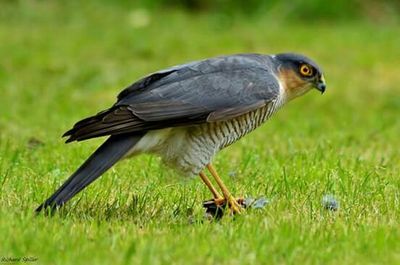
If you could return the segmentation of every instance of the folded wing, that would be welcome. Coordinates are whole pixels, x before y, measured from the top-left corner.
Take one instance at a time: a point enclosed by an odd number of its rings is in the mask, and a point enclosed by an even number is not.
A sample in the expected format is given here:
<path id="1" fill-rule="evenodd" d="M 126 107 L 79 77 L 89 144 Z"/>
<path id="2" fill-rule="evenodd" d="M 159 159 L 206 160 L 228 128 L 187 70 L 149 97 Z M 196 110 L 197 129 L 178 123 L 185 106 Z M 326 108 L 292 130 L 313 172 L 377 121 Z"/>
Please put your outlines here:
<path id="1" fill-rule="evenodd" d="M 117 101 L 111 108 L 79 122 L 63 136 L 69 136 L 68 142 L 76 140 L 83 140 L 99 136 L 143 132 L 150 130 L 179 126 L 184 126 L 230 119 L 261 107 L 275 99 L 279 93 L 279 83 L 268 65 L 272 63 L 270 57 L 261 55 L 247 54 L 213 58 L 179 66 L 155 73 L 135 83 L 120 93 Z"/>

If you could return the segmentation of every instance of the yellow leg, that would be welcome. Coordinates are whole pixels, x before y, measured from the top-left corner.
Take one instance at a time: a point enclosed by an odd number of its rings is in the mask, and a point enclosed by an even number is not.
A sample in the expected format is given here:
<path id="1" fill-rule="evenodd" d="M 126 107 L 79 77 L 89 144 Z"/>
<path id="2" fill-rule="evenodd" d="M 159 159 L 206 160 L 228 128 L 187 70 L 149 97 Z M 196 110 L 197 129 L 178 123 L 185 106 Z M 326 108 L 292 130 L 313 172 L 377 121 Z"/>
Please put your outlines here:
<path id="1" fill-rule="evenodd" d="M 213 164 L 209 164 L 208 163 L 207 168 L 214 178 L 221 190 L 225 199 L 229 206 L 231 210 L 234 214 L 240 214 L 242 210 L 241 206 L 239 204 L 236 200 L 232 195 L 225 185 L 222 181 L 218 174 L 212 165 Z"/>
<path id="2" fill-rule="evenodd" d="M 199 175 L 200 177 L 209 189 L 213 195 L 215 200 L 216 199 L 219 200 L 223 198 L 220 194 L 215 188 L 211 182 L 206 175 L 202 172 L 200 172 Z"/>

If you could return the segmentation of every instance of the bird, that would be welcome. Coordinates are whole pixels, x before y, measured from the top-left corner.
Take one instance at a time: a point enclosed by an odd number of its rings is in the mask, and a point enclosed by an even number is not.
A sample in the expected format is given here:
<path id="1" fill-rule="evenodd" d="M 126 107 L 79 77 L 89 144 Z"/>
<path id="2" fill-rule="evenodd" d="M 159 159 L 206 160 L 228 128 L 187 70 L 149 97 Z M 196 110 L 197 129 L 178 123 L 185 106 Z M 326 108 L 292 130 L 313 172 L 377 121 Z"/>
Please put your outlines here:
<path id="1" fill-rule="evenodd" d="M 59 208 L 120 160 L 146 153 L 159 156 L 164 164 L 187 176 L 199 176 L 212 194 L 215 205 L 227 205 L 232 214 L 241 214 L 244 210 L 239 199 L 235 198 L 223 182 L 212 163 L 213 158 L 219 151 L 232 144 L 260 126 L 288 102 L 304 94 L 314 88 L 322 93 L 326 91 L 326 84 L 322 69 L 311 59 L 303 55 L 295 53 L 263 54 L 245 53 L 213 57 L 175 66 L 148 75 L 130 85 L 119 93 L 114 105 L 96 114 L 78 122 L 62 136 L 67 138 L 66 143 L 86 140 L 99 137 L 108 137 L 105 141 L 55 192 L 36 209 L 37 213 L 45 210 L 52 211 Z M 219 188 L 219 191 L 205 172 L 210 173 Z"/>

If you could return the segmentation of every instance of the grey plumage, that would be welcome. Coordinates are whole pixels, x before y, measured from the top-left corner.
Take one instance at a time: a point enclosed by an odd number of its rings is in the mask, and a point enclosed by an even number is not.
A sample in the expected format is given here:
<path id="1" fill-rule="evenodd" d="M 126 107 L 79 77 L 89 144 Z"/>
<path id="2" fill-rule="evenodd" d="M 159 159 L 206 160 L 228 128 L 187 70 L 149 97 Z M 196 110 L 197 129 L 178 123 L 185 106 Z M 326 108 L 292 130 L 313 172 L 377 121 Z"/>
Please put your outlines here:
<path id="1" fill-rule="evenodd" d="M 317 72 L 321 77 L 323 71 L 321 67 L 315 62 L 309 58 L 299 54 L 291 53 L 283 53 L 275 56 L 275 59 L 280 61 L 282 66 L 291 67 L 296 67 L 296 64 L 299 64 L 306 63 L 312 66 Z"/>
<path id="2" fill-rule="evenodd" d="M 40 211 L 48 206 L 54 208 L 63 204 L 88 185 L 120 159 L 142 153 L 154 153 L 160 155 L 165 163 L 187 174 L 198 174 L 209 163 L 218 151 L 233 143 L 262 124 L 280 107 L 286 102 L 284 87 L 279 78 L 279 69 L 296 61 L 291 62 L 290 57 L 315 64 L 304 57 L 296 57 L 297 55 L 281 55 L 273 56 L 254 54 L 240 54 L 236 55 L 218 57 L 176 66 L 150 75 L 134 83 L 119 94 L 116 102 L 112 107 L 93 116 L 80 121 L 63 135 L 69 137 L 67 142 L 84 140 L 102 136 L 110 136 L 106 142 L 47 200 L 36 211 Z"/>
<path id="3" fill-rule="evenodd" d="M 229 119 L 259 108 L 277 97 L 279 93 L 279 85 L 276 78 L 271 70 L 273 62 L 269 56 L 250 54 L 245 55 L 224 56 L 177 66 L 151 75 L 135 83 L 120 93 L 117 101 L 113 107 L 94 116 L 78 122 L 65 136 L 70 136 L 68 142 L 76 140 L 83 140 L 99 136 L 120 134 L 159 129 L 177 126 L 182 126 Z"/>

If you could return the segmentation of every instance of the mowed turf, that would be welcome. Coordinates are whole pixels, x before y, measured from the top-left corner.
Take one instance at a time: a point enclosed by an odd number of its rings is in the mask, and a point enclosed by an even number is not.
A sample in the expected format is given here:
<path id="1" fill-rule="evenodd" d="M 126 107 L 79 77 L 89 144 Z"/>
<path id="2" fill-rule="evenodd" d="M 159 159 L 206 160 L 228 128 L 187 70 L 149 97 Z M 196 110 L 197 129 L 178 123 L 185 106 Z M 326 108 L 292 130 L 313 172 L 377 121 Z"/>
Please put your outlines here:
<path id="1" fill-rule="evenodd" d="M 365 22 L 319 23 L 311 20 L 303 23 L 289 24 L 269 18 L 252 19 L 211 14 L 190 14 L 170 10 L 154 12 L 109 4 L 60 4 L 28 1 L 20 5 L 2 1 L 0 12 L 0 258 L 32 258 L 34 264 L 317 264 L 400 264 L 400 84 L 400 33 L 398 24 L 375 25 Z M 294 50 L 312 57 L 324 68 L 328 87 L 324 96 L 314 91 L 288 104 L 266 124 L 240 141 L 218 154 L 215 164 L 226 183 L 236 195 L 268 198 L 269 204 L 263 209 L 251 209 L 242 216 L 214 221 L 205 220 L 201 202 L 212 197 L 198 178 L 188 179 L 162 166 L 156 156 L 142 156 L 120 163 L 67 204 L 63 211 L 51 217 L 34 215 L 34 209 L 56 189 L 87 157 L 104 139 L 66 145 L 59 136 L 80 119 L 96 113 L 113 104 L 118 92 L 143 75 L 173 65 L 216 55 L 248 52 L 275 53 Z M 326 193 L 332 195 L 341 203 L 337 212 L 322 208 L 321 200 Z"/>

